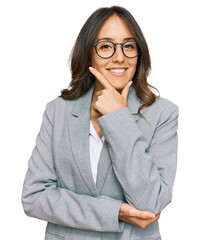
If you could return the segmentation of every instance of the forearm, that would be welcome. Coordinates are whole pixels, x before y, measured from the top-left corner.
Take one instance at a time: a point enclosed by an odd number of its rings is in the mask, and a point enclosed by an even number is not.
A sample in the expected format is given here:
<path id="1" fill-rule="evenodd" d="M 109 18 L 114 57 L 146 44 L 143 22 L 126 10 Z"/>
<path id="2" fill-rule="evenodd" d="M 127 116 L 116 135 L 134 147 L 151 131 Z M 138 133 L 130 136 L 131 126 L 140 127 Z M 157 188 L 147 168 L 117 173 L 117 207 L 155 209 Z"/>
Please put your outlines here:
<path id="1" fill-rule="evenodd" d="M 37 218 L 56 224 L 73 228 L 95 231 L 120 232 L 119 226 L 118 217 L 121 201 L 117 200 L 104 196 L 96 197 L 96 198 L 86 195 L 80 195 L 66 189 L 60 188 L 56 188 L 55 186 L 51 186 L 42 191 L 37 193 L 31 194 L 26 194 L 26 191 L 23 192 L 22 202 L 24 207 L 25 213 L 29 216 Z"/>
<path id="2" fill-rule="evenodd" d="M 176 168 L 176 148 L 177 144 L 176 127 L 176 120 L 177 118 L 176 113 L 172 118 L 171 123 L 162 128 L 155 138 L 155 145 L 153 142 L 151 149 L 149 145 L 140 129 L 127 108 L 123 108 L 103 116 L 98 119 L 98 122 L 105 137 L 108 142 L 109 150 L 111 157 L 113 168 L 118 179 L 123 189 L 127 202 L 132 205 L 141 210 L 147 210 L 156 213 L 160 212 L 171 200 L 171 194 Z M 159 168 L 159 161 L 165 162 L 165 169 Z"/>

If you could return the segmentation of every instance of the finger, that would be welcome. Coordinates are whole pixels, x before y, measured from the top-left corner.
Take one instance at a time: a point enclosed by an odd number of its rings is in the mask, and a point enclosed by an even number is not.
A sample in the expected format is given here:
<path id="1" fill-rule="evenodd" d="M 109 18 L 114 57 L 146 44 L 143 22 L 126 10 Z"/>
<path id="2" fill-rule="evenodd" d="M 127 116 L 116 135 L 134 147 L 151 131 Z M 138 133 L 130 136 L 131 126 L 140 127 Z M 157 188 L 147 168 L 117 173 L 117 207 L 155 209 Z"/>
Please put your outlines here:
<path id="1" fill-rule="evenodd" d="M 156 215 L 158 217 L 156 217 L 153 219 L 144 219 L 133 217 L 127 217 L 129 216 L 122 217 L 119 219 L 125 222 L 127 222 L 133 225 L 137 226 L 141 228 L 144 228 L 151 224 L 159 219 L 160 218 Z"/>
<path id="2" fill-rule="evenodd" d="M 126 99 L 126 103 L 127 101 L 127 99 L 130 87 L 131 86 L 133 81 L 129 81 L 122 91 L 121 94 L 124 99 Z"/>
<path id="3" fill-rule="evenodd" d="M 96 113 L 100 113 L 95 106 L 95 102 L 94 101 L 91 105 L 91 107 Z"/>
<path id="4" fill-rule="evenodd" d="M 160 218 L 160 216 L 161 212 L 155 215 L 157 216 L 155 217 Z"/>
<path id="5" fill-rule="evenodd" d="M 97 97 L 102 94 L 102 90 L 100 90 L 95 93 L 96 97 Z"/>
<path id="6" fill-rule="evenodd" d="M 137 223 L 139 227 L 144 228 L 145 228 L 149 225 L 155 222 L 160 218 L 158 217 L 153 218 L 155 219 L 147 219 L 149 220 L 143 219 L 144 220 L 140 219 L 134 220 L 133 221 Z"/>
<path id="7" fill-rule="evenodd" d="M 159 219 L 159 216 L 157 215 L 156 214 L 155 218 L 146 220 L 140 220 L 142 221 L 146 221 L 146 222 L 148 225 L 151 224 Z"/>
<path id="8" fill-rule="evenodd" d="M 103 95 L 102 94 L 102 90 L 100 90 L 96 92 L 94 96 L 95 97 L 95 101 L 97 101 L 99 96 Z"/>
<path id="9" fill-rule="evenodd" d="M 90 72 L 92 73 L 101 84 L 104 88 L 110 89 L 112 88 L 113 90 L 113 87 L 109 82 L 99 71 L 92 67 L 89 67 Z"/>
<path id="10" fill-rule="evenodd" d="M 155 218 L 155 214 L 151 213 L 153 212 L 147 211 L 141 211 L 137 209 L 131 209 L 130 212 L 131 216 L 143 219 L 151 219 Z"/>
<path id="11" fill-rule="evenodd" d="M 142 211 L 135 208 L 135 207 L 125 203 L 122 203 L 121 205 L 120 212 L 120 216 L 126 216 L 135 217 L 143 219 L 150 219 L 155 217 L 155 216 L 152 212 L 148 211 Z"/>

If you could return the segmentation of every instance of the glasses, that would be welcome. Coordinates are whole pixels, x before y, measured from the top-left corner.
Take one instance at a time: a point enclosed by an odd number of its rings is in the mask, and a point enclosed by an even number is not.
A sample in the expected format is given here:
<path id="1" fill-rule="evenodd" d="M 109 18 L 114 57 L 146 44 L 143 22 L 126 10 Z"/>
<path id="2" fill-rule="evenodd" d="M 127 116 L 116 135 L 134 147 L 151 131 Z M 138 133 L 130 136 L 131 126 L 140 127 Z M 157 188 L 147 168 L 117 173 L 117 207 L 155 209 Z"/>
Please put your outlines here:
<path id="1" fill-rule="evenodd" d="M 139 54 L 138 49 L 137 51 L 137 46 L 136 41 L 129 41 L 122 43 L 114 43 L 110 41 L 101 41 L 91 45 L 96 48 L 95 49 L 96 52 L 98 56 L 105 59 L 108 58 L 112 57 L 115 54 L 117 45 L 121 45 L 121 48 L 124 55 L 129 58 L 134 58 L 138 56 Z"/>

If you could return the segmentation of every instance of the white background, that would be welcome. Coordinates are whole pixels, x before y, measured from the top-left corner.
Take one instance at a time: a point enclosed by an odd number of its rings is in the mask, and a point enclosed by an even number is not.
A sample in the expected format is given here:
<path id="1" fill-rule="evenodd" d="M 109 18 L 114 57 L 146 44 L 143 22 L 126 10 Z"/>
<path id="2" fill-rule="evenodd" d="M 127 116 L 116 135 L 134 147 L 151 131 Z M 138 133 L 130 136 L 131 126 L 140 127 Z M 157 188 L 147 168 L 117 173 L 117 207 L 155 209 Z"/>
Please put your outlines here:
<path id="1" fill-rule="evenodd" d="M 35 144 L 35 139 L 40 127 L 43 112 L 47 103 L 59 95 L 60 90 L 68 86 L 70 79 L 70 73 L 67 63 L 69 55 L 75 40 L 82 26 L 91 13 L 99 7 L 118 5 L 124 6 L 132 13 L 143 31 L 148 43 L 152 60 L 152 71 L 148 82 L 158 88 L 162 97 L 169 99 L 178 105 L 180 110 L 178 132 L 179 136 L 178 169 L 174 188 L 173 201 L 161 214 L 160 223 L 160 229 L 163 240 L 180 240 L 199 239 L 199 216 L 200 194 L 198 194 L 200 188 L 199 139 L 200 130 L 199 101 L 200 40 L 199 27 L 200 19 L 198 1 L 170 0 L 166 1 L 154 0 L 142 0 L 114 1 L 104 0 L 98 1 L 90 0 L 78 1 L 56 0 L 23 0 L 5 0 L 0 2 L 0 105 L 1 115 L 0 119 L 1 161 L 1 172 L 0 176 L 1 186 L 0 209 L 1 235 L 5 239 L 43 240 L 46 222 L 28 217 L 24 214 L 21 203 L 21 191 L 29 157 Z"/>

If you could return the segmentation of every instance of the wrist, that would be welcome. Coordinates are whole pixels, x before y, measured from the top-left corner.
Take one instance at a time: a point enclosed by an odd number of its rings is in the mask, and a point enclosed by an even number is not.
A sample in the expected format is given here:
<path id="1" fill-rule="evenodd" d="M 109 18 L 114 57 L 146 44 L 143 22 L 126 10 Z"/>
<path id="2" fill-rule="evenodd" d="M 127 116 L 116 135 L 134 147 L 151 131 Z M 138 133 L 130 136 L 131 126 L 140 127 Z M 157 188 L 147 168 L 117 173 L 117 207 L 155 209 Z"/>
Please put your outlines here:
<path id="1" fill-rule="evenodd" d="M 127 204 L 125 203 L 121 203 L 119 211 L 119 216 L 118 214 L 119 220 L 121 216 L 122 218 L 124 215 L 124 206 Z"/>

